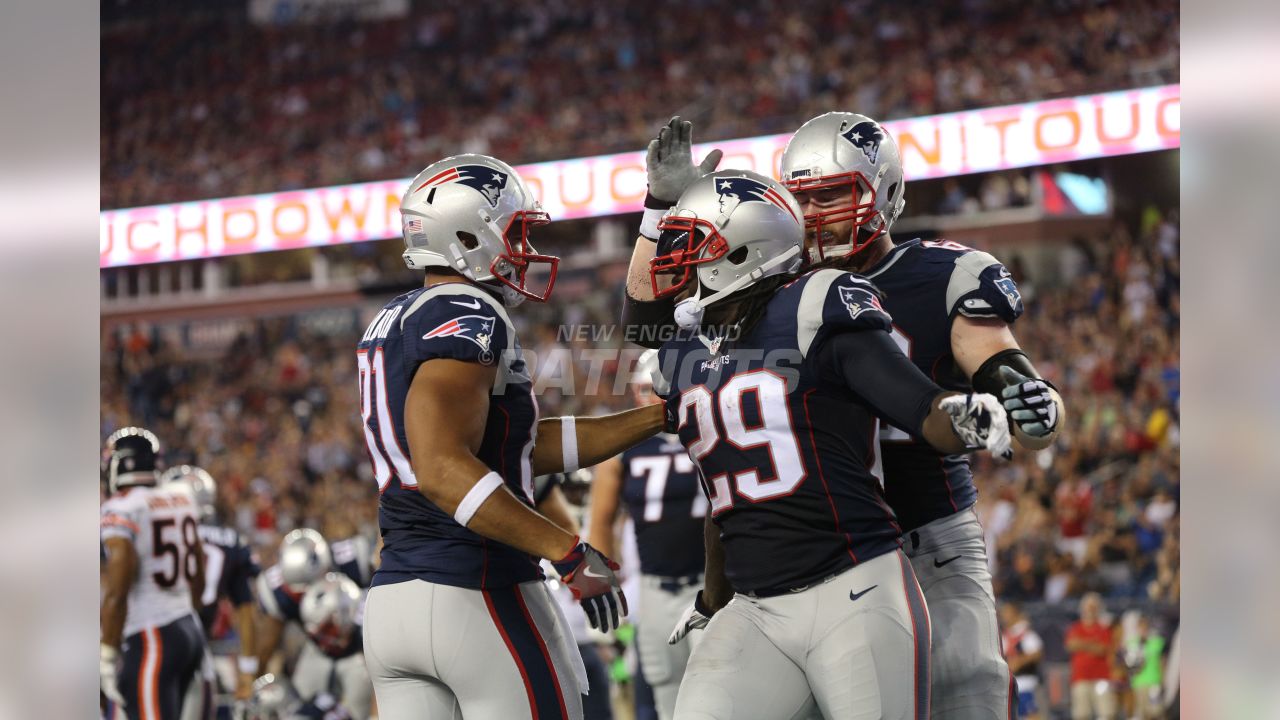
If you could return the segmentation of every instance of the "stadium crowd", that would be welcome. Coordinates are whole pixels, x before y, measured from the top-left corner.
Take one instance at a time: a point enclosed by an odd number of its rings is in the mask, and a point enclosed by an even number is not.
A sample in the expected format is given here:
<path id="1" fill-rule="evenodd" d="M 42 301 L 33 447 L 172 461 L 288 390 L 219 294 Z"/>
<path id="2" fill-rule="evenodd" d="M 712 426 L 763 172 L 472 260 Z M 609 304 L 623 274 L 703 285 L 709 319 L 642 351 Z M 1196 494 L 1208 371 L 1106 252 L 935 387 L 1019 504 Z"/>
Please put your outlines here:
<path id="1" fill-rule="evenodd" d="M 414 2 L 409 17 L 367 22 L 258 26 L 248 20 L 243 3 L 150 4 L 144 21 L 104 2 L 102 41 L 102 106 L 102 207 L 111 208 L 410 176 L 428 159 L 464 150 L 489 153 L 517 163 L 643 148 L 666 113 L 678 112 L 696 121 L 702 141 L 793 130 L 797 120 L 840 106 L 885 119 L 1172 82 L 1178 78 L 1179 22 L 1176 4 L 1151 0 L 970 0 L 960 3 L 841 1 L 814 2 L 635 0 L 607 3 L 514 3 L 486 0 Z"/>

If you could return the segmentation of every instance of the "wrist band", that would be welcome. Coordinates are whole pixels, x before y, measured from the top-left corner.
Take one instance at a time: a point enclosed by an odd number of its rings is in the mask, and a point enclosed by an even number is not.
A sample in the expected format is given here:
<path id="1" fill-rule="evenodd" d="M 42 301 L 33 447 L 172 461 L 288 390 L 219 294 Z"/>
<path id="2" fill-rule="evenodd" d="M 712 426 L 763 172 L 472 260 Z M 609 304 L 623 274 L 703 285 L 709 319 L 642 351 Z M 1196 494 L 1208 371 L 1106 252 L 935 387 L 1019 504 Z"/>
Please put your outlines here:
<path id="1" fill-rule="evenodd" d="M 578 445 L 576 427 L 576 418 L 571 416 L 561 417 L 561 430 L 563 465 L 563 472 L 567 473 L 579 470 Z"/>
<path id="2" fill-rule="evenodd" d="M 237 659 L 237 665 L 240 674 L 256 676 L 259 668 L 259 663 L 258 658 L 247 656 L 239 656 Z"/>
<path id="3" fill-rule="evenodd" d="M 643 212 L 642 219 L 639 232 L 642 237 L 656 243 L 660 232 L 658 224 L 668 211 L 664 210 L 646 208 Z"/>
<path id="4" fill-rule="evenodd" d="M 497 472 L 491 471 L 480 478 L 466 494 L 454 513 L 454 519 L 461 525 L 466 527 L 485 500 L 495 491 L 503 485 L 503 480 Z"/>
<path id="5" fill-rule="evenodd" d="M 100 643 L 100 657 L 104 660 L 111 662 L 117 658 L 119 653 L 116 647 L 114 647 L 105 643 Z"/>

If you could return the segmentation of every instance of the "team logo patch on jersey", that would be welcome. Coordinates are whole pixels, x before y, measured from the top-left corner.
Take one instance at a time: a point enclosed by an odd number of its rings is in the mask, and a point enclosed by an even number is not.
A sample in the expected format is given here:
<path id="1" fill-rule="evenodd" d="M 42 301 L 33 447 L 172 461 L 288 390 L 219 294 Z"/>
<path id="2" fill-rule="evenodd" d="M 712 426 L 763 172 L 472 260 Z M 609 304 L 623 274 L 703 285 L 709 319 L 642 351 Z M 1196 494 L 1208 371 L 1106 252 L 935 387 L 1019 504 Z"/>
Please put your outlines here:
<path id="1" fill-rule="evenodd" d="M 871 121 L 865 121 L 855 124 L 852 128 L 840 134 L 842 137 L 861 150 L 872 165 L 876 163 L 881 143 L 886 138 L 883 130 L 875 123 Z"/>
<path id="2" fill-rule="evenodd" d="M 1003 276 L 995 281 L 996 287 L 1003 293 L 1012 309 L 1017 310 L 1021 303 L 1021 297 L 1014 280 L 1008 276 L 1008 271 L 1004 269 Z"/>
<path id="3" fill-rule="evenodd" d="M 730 215 L 740 204 L 748 202 L 764 202 L 772 204 L 785 210 L 795 218 L 794 213 L 783 198 L 772 188 L 758 181 L 748 178 L 727 177 L 718 179 L 716 183 L 716 191 L 719 196 L 720 210 L 726 216 Z"/>
<path id="4" fill-rule="evenodd" d="M 459 337 L 464 338 L 474 343 L 481 348 L 480 361 L 486 364 L 493 362 L 493 355 L 491 350 L 492 334 L 495 322 L 495 318 L 478 315 L 467 315 L 452 319 L 441 324 L 423 336 L 424 340 L 449 337 Z"/>
<path id="5" fill-rule="evenodd" d="M 839 287 L 840 300 L 845 304 L 852 320 L 867 312 L 877 310 L 884 313 L 883 308 L 878 297 L 864 289 L 853 287 Z"/>
<path id="6" fill-rule="evenodd" d="M 414 190 L 414 193 L 426 187 L 456 182 L 471 187 L 481 193 L 492 207 L 496 207 L 498 201 L 508 181 L 508 174 L 482 165 L 463 165 L 443 171 L 425 181 Z"/>

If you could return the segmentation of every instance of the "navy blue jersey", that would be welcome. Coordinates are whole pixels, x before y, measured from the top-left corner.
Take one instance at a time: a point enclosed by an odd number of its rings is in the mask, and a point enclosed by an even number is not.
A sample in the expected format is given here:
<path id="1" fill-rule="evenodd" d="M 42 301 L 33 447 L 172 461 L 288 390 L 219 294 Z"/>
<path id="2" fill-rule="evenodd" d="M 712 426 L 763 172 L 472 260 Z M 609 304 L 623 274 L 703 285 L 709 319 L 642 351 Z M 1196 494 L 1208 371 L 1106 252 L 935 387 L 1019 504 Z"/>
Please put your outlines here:
<path id="1" fill-rule="evenodd" d="M 235 529 L 225 526 L 202 524 L 197 527 L 205 557 L 205 587 L 199 614 L 206 633 L 210 632 L 217 615 L 219 599 L 226 598 L 235 608 L 253 600 L 252 583 L 260 571 L 256 557 Z"/>
<path id="2" fill-rule="evenodd" d="M 1011 323 L 1024 312 L 1020 294 L 1007 269 L 989 254 L 951 242 L 913 240 L 897 246 L 865 273 L 884 293 L 884 305 L 893 319 L 893 337 L 916 366 L 943 389 L 971 392 L 969 380 L 956 364 L 951 348 L 951 324 L 957 314 L 975 318 L 992 318 Z M 882 426 L 881 438 L 886 495 L 904 529 L 911 530 L 974 505 L 977 496 L 967 454 L 942 455 L 926 443 L 886 424 Z"/>
<path id="3" fill-rule="evenodd" d="M 542 578 L 536 558 L 467 530 L 418 491 L 418 482 L 431 480 L 415 477 L 410 461 L 403 412 L 410 385 L 421 363 L 440 358 L 498 366 L 494 387 L 489 396 L 486 427 L 477 458 L 501 476 L 514 495 L 532 506 L 533 490 L 530 456 L 534 445 L 538 412 L 530 378 L 510 320 L 502 304 L 483 290 L 465 283 L 446 283 L 400 295 L 385 306 L 372 321 L 358 345 L 363 431 L 380 493 L 379 523 L 383 539 L 380 565 L 373 582 L 374 586 L 416 579 L 468 588 L 498 588 Z"/>
<path id="4" fill-rule="evenodd" d="M 259 605 L 266 615 L 284 621 L 301 622 L 300 603 L 306 588 L 296 588 L 285 585 L 280 567 L 273 565 L 260 574 L 256 582 Z M 371 550 L 368 540 L 360 535 L 330 543 L 335 571 L 344 574 L 362 588 L 368 588 L 372 579 Z"/>
<path id="5" fill-rule="evenodd" d="M 671 577 L 685 577 L 702 574 L 704 567 L 704 520 L 709 505 L 702 491 L 693 463 L 678 437 L 660 433 L 622 452 L 621 459 L 624 480 L 623 493 L 626 507 L 635 528 L 641 573 Z"/>
<path id="6" fill-rule="evenodd" d="M 658 353 L 664 387 L 656 387 L 679 422 L 679 437 L 697 464 L 726 553 L 726 575 L 738 591 L 772 592 L 805 585 L 899 547 L 901 530 L 883 497 L 880 479 L 875 475 L 877 418 L 873 410 L 846 386 L 823 375 L 816 360 L 822 344 L 844 332 L 888 332 L 891 322 L 866 279 L 835 270 L 822 270 L 803 276 L 778 290 L 749 335 L 724 344 L 703 335 L 669 341 Z"/>

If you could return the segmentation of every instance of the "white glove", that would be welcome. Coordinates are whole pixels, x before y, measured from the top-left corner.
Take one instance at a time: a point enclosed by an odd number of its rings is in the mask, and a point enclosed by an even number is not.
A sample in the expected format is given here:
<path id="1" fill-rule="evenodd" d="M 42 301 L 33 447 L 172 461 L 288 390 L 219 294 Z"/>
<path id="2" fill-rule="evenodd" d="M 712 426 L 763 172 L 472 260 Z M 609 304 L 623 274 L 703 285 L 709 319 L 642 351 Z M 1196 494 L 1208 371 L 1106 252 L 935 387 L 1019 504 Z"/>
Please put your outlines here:
<path id="1" fill-rule="evenodd" d="M 969 449 L 985 449 L 993 455 L 1006 459 L 1011 457 L 1011 439 L 1006 412 L 994 395 L 983 393 L 972 393 L 967 395 L 955 395 L 944 398 L 938 406 L 950 415 L 953 429 Z"/>
<path id="2" fill-rule="evenodd" d="M 100 684 L 102 692 L 108 700 L 121 708 L 125 707 L 126 703 L 119 690 L 118 671 L 118 651 L 109 645 L 100 644 Z"/>
<path id="3" fill-rule="evenodd" d="M 673 203 L 677 201 L 687 187 L 702 176 L 715 170 L 723 154 L 720 150 L 712 150 L 699 165 L 694 165 L 692 155 L 692 123 L 675 116 L 662 129 L 657 138 L 650 142 L 647 150 L 646 165 L 649 194 L 657 199 Z"/>
<path id="4" fill-rule="evenodd" d="M 702 606 L 702 592 L 698 591 L 694 601 L 684 612 L 675 626 L 668 640 L 669 645 L 675 645 L 685 638 L 689 632 L 696 629 L 700 630 L 706 627 L 714 613 Z"/>

